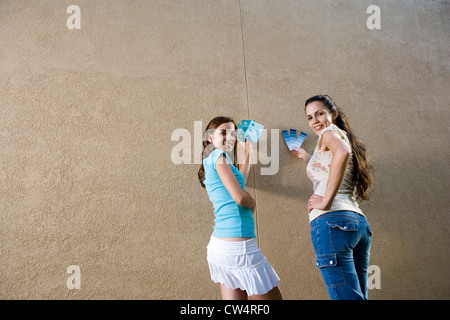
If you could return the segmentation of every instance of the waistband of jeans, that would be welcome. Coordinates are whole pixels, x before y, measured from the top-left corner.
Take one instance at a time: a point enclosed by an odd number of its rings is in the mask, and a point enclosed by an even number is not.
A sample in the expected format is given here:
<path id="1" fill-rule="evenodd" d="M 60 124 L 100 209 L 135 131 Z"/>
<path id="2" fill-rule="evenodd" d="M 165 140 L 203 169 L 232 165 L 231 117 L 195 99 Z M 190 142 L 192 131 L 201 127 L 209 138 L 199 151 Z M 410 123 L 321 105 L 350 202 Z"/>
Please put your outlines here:
<path id="1" fill-rule="evenodd" d="M 344 217 L 353 218 L 357 219 L 361 221 L 365 221 L 367 220 L 365 216 L 353 211 L 345 210 L 339 210 L 337 211 L 331 211 L 320 215 L 311 222 L 318 221 L 322 219 L 326 219 L 332 217 Z"/>

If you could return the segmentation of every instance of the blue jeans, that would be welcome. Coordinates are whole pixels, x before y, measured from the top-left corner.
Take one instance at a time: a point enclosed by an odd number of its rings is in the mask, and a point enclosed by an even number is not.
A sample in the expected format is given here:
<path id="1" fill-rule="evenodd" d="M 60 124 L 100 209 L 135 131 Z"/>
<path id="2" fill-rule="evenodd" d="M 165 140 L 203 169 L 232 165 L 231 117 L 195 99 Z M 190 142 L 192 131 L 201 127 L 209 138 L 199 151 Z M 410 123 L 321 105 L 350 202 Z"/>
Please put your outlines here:
<path id="1" fill-rule="evenodd" d="M 312 243 L 314 248 L 316 261 L 315 265 L 320 271 L 330 298 L 333 300 L 367 300 L 367 277 L 369 264 L 371 240 L 372 232 L 365 217 L 350 211 L 334 211 L 322 215 L 313 220 L 310 225 Z"/>

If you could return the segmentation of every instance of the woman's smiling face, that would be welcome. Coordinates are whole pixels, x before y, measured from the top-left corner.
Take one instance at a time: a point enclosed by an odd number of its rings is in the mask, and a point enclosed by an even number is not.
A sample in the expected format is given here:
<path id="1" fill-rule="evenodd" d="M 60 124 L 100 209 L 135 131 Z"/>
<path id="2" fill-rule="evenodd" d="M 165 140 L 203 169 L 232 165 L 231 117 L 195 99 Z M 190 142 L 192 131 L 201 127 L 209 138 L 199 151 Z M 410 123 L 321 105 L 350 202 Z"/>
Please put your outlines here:
<path id="1" fill-rule="evenodd" d="M 309 125 L 314 131 L 319 136 L 322 130 L 329 126 L 337 116 L 338 111 L 330 112 L 321 101 L 313 101 L 306 106 L 305 111 L 307 120 Z"/>
<path id="2" fill-rule="evenodd" d="M 210 134 L 210 138 L 216 149 L 220 149 L 226 152 L 232 151 L 235 145 L 236 141 L 236 132 L 235 127 L 233 122 L 228 122 L 222 124 L 215 129 L 213 134 Z"/>

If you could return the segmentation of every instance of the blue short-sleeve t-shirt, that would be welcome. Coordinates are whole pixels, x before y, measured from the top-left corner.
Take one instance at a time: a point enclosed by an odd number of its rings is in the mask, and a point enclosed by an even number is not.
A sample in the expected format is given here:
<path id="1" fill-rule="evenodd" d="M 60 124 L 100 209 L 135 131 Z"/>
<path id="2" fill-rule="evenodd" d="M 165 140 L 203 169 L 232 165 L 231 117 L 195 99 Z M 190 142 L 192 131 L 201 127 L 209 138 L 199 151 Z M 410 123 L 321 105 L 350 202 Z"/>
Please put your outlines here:
<path id="1" fill-rule="evenodd" d="M 215 220 L 214 230 L 212 235 L 225 238 L 240 237 L 255 237 L 255 225 L 251 209 L 239 205 L 235 202 L 222 182 L 215 168 L 217 161 L 224 154 L 230 163 L 231 168 L 241 187 L 245 190 L 245 179 L 239 170 L 235 167 L 227 154 L 222 150 L 215 148 L 208 157 L 203 160 L 203 164 L 205 173 L 204 185 L 214 208 Z"/>

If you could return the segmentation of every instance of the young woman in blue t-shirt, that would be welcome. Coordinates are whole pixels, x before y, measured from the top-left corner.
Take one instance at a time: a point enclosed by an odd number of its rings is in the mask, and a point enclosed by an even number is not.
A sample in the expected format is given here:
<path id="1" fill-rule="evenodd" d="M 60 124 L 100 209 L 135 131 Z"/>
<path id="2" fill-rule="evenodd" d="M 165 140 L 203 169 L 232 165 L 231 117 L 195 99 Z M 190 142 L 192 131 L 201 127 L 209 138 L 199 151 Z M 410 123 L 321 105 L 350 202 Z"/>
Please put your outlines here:
<path id="1" fill-rule="evenodd" d="M 222 299 L 227 300 L 231 299 L 240 300 L 247 299 L 250 295 L 253 300 L 260 299 L 283 299 L 279 287 L 279 278 L 259 249 L 256 242 L 253 213 L 256 203 L 252 196 L 245 190 L 245 184 L 250 168 L 251 145 L 249 141 L 243 144 L 245 151 L 243 163 L 237 166 L 236 143 L 236 125 L 230 117 L 216 117 L 210 121 L 206 128 L 203 144 L 203 161 L 198 173 L 200 183 L 206 190 L 214 208 L 215 219 L 214 230 L 207 248 L 207 258 L 212 280 L 220 285 Z"/>

